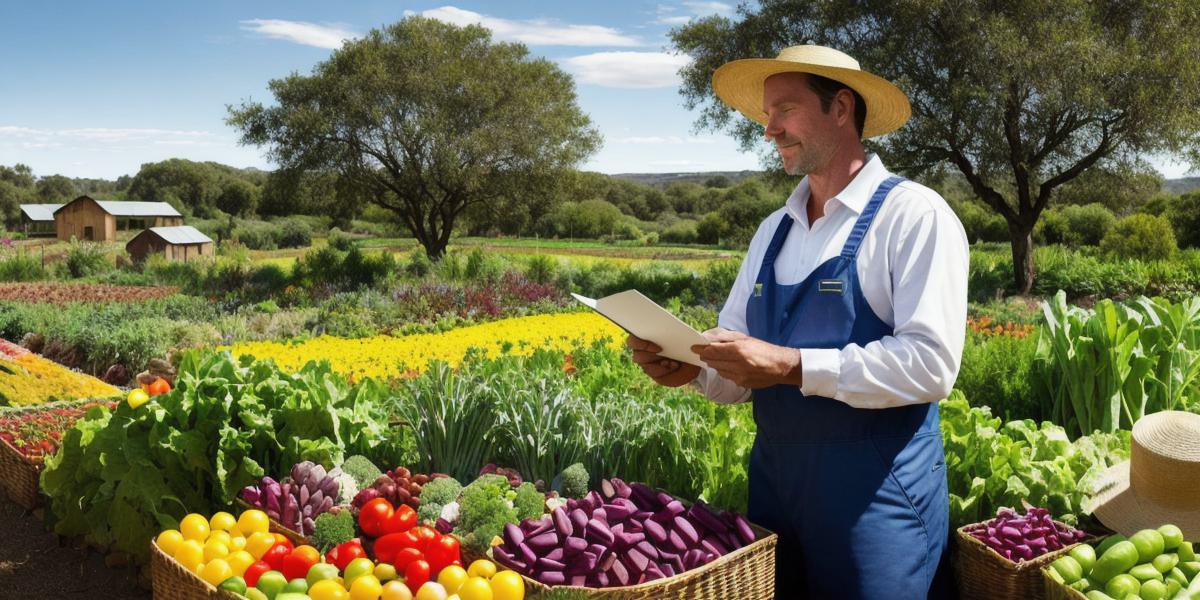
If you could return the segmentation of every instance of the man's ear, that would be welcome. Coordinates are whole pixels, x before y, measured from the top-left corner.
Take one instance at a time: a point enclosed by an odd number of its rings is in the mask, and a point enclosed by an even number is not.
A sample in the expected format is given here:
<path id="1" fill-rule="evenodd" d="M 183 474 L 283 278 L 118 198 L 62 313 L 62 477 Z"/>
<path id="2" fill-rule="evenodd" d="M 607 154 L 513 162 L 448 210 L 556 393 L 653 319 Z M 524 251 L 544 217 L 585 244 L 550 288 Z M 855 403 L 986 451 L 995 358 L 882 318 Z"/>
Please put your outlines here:
<path id="1" fill-rule="evenodd" d="M 844 126 L 848 123 L 853 127 L 855 116 L 855 101 L 854 94 L 848 89 L 840 89 L 833 99 L 832 106 L 835 109 L 834 116 L 839 126 Z"/>

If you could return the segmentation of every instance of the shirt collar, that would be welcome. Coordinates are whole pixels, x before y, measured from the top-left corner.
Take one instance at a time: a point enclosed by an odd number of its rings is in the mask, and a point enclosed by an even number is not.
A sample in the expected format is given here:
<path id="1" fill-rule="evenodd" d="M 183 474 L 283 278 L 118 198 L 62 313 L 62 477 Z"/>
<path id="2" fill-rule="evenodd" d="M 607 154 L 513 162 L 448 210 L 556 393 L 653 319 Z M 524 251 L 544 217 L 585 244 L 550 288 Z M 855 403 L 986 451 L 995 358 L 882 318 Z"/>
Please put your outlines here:
<path id="1" fill-rule="evenodd" d="M 862 212 L 878 185 L 890 175 L 877 154 L 871 154 L 864 165 L 843 190 L 827 201 L 825 209 L 827 215 L 838 205 L 844 206 L 858 215 Z M 807 174 L 800 182 L 784 204 L 793 219 L 810 226 L 808 222 L 806 206 L 809 196 L 809 179 Z"/>

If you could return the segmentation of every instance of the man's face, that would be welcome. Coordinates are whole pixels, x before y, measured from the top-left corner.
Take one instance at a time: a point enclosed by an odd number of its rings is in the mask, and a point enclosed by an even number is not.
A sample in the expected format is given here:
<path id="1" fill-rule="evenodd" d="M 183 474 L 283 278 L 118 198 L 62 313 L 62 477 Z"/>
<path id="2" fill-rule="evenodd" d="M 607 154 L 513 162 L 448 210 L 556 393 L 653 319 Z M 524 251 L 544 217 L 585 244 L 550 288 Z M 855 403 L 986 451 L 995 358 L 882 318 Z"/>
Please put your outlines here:
<path id="1" fill-rule="evenodd" d="M 825 166 L 836 151 L 838 138 L 838 126 L 832 110 L 828 113 L 822 111 L 819 98 L 808 85 L 803 73 L 785 73 L 772 76 L 765 81 L 764 87 L 763 108 L 768 117 L 765 133 L 768 140 L 775 144 L 786 172 L 791 175 L 804 175 L 818 171 Z"/>

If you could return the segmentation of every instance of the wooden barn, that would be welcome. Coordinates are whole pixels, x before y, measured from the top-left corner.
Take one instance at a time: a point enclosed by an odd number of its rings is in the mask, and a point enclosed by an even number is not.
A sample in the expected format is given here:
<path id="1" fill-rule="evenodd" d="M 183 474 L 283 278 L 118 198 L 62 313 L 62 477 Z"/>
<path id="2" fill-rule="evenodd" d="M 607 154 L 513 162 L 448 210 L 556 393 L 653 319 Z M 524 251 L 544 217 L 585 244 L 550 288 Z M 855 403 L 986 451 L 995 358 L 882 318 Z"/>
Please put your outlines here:
<path id="1" fill-rule="evenodd" d="M 29 236 L 54 236 L 56 232 L 54 212 L 63 206 L 63 204 L 20 204 L 22 231 Z"/>
<path id="2" fill-rule="evenodd" d="M 138 230 L 154 227 L 181 226 L 183 220 L 182 215 L 169 204 L 164 202 L 118 201 L 96 200 L 86 195 L 81 196 L 53 211 L 57 238 L 66 241 L 73 237 L 82 241 L 112 242 L 116 240 L 116 232 L 123 230 Z"/>
<path id="3" fill-rule="evenodd" d="M 152 227 L 138 234 L 126 244 L 126 248 L 133 260 L 139 262 L 153 255 L 160 255 L 169 260 L 179 260 L 184 261 L 214 254 L 214 241 L 192 226 L 170 226 L 168 227 Z"/>

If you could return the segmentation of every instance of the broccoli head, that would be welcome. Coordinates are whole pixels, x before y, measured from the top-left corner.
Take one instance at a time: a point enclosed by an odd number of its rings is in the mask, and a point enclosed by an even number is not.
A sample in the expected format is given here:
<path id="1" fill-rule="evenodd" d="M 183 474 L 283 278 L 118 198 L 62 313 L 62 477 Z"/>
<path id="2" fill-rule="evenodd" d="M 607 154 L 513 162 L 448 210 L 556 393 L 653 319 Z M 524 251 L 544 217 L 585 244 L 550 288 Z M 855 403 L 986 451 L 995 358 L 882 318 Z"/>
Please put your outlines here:
<path id="1" fill-rule="evenodd" d="M 370 487 L 382 473 L 378 467 L 365 457 L 360 455 L 355 455 L 346 459 L 341 467 L 343 471 L 351 475 L 357 483 L 359 489 Z"/>
<path id="2" fill-rule="evenodd" d="M 563 495 L 572 498 L 583 498 L 588 492 L 589 475 L 582 463 L 575 463 L 564 469 L 560 476 L 561 488 Z"/>

